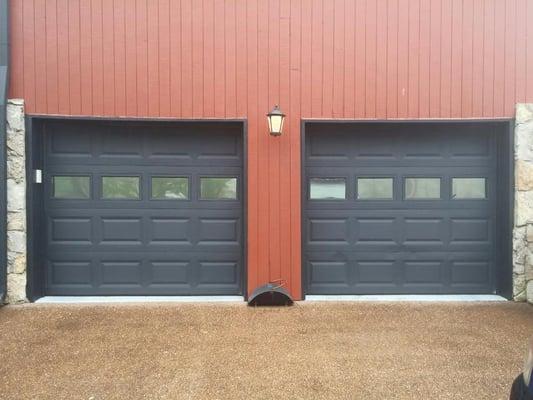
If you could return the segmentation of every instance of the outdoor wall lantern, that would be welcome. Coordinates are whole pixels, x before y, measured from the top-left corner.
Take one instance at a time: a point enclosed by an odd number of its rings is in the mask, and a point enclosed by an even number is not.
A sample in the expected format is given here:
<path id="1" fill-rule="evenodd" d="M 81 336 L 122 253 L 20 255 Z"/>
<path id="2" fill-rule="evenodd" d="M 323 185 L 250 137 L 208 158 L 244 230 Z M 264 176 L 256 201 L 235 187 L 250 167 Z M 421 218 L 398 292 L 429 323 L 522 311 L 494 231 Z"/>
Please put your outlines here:
<path id="1" fill-rule="evenodd" d="M 269 127 L 270 134 L 273 136 L 280 136 L 282 133 L 285 116 L 280 109 L 278 105 L 275 105 L 271 112 L 267 114 L 268 123 Z"/>

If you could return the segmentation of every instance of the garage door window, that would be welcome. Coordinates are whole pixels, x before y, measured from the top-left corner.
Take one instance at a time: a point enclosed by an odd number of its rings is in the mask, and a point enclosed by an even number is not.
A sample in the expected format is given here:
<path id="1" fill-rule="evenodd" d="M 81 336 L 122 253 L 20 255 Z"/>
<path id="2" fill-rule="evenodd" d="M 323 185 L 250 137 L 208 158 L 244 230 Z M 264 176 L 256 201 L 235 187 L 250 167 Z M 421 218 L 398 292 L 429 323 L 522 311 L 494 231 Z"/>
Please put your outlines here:
<path id="1" fill-rule="evenodd" d="M 104 176 L 102 179 L 102 197 L 105 199 L 139 199 L 140 189 L 140 178 L 133 176 Z"/>
<path id="2" fill-rule="evenodd" d="M 452 199 L 486 199 L 486 178 L 452 178 Z"/>
<path id="3" fill-rule="evenodd" d="M 202 177 L 200 180 L 200 197 L 204 200 L 237 200 L 237 177 Z"/>
<path id="4" fill-rule="evenodd" d="M 365 200 L 389 200 L 393 199 L 393 178 L 374 178 L 367 177 L 363 178 L 357 178 L 357 198 Z"/>
<path id="5" fill-rule="evenodd" d="M 343 178 L 310 178 L 310 187 L 309 191 L 310 195 L 310 199 L 315 200 L 344 200 L 346 196 L 346 180 Z"/>
<path id="6" fill-rule="evenodd" d="M 165 177 L 151 177 L 151 193 L 152 199 L 167 200 L 187 200 L 189 196 L 189 182 L 187 177 L 172 177 L 169 176 Z"/>
<path id="7" fill-rule="evenodd" d="M 90 176 L 53 176 L 53 197 L 59 199 L 90 199 Z"/>
<path id="8" fill-rule="evenodd" d="M 405 178 L 405 199 L 440 199 L 441 195 L 440 191 L 441 187 L 441 178 Z"/>

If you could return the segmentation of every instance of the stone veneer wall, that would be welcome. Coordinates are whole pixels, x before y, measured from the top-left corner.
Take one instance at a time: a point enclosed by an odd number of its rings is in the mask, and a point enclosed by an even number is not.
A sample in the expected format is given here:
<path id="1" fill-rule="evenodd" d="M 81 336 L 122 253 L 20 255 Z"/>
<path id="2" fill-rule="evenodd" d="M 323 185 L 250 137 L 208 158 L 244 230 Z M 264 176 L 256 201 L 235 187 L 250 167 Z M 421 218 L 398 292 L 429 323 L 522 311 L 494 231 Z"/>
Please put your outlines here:
<path id="1" fill-rule="evenodd" d="M 7 218 L 7 289 L 6 303 L 18 303 L 27 301 L 26 294 L 26 189 L 25 146 L 25 129 L 24 106 L 23 100 L 17 99 L 10 99 L 7 104 L 7 209 L 8 213 Z"/>
<path id="2" fill-rule="evenodd" d="M 517 301 L 526 301 L 533 302 L 533 104 L 517 104 L 516 111 L 514 160 L 515 158 L 515 202 L 513 244 L 513 298 Z"/>

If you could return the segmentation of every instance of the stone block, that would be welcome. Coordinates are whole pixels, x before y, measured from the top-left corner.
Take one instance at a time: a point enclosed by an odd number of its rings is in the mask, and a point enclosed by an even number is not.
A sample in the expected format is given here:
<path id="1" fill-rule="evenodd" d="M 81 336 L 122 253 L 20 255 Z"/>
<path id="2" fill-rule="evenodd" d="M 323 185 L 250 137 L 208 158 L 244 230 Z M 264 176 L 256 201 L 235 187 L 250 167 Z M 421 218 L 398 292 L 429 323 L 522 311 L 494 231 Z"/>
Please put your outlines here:
<path id="1" fill-rule="evenodd" d="M 8 231 L 22 231 L 22 232 L 26 231 L 26 216 L 24 212 L 20 211 L 16 212 L 8 212 L 7 227 Z"/>
<path id="2" fill-rule="evenodd" d="M 19 253 L 26 253 L 26 236 L 25 232 L 15 231 L 7 231 L 7 245 L 8 253 L 12 252 Z"/>
<path id="3" fill-rule="evenodd" d="M 10 99 L 7 103 L 7 111 L 6 111 L 8 130 L 15 131 L 24 131 L 25 129 L 24 109 L 23 105 L 23 101 L 18 99 Z"/>
<path id="4" fill-rule="evenodd" d="M 516 160 L 515 165 L 515 186 L 516 190 L 521 191 L 528 191 L 533 190 L 533 162 L 526 161 L 522 160 Z"/>
<path id="5" fill-rule="evenodd" d="M 529 223 L 533 223 L 533 191 L 520 191 L 515 193 L 515 226 L 519 227 L 527 225 Z"/>
<path id="6" fill-rule="evenodd" d="M 7 179 L 7 207 L 8 211 L 25 211 L 26 195 L 26 187 L 24 182 L 17 183 L 14 179 Z"/>
<path id="7" fill-rule="evenodd" d="M 6 303 L 13 304 L 27 302 L 26 291 L 26 274 L 13 274 L 7 274 L 7 288 Z"/>
<path id="8" fill-rule="evenodd" d="M 15 274 L 21 274 L 26 272 L 27 266 L 27 261 L 26 254 L 22 253 L 15 255 L 8 260 L 8 274 L 14 273 Z"/>
<path id="9" fill-rule="evenodd" d="M 515 159 L 518 160 L 529 161 L 533 161 L 533 121 L 532 121 L 519 125 L 515 125 Z"/>
<path id="10" fill-rule="evenodd" d="M 518 103 L 516 106 L 516 124 L 522 124 L 527 122 L 533 120 L 533 103 Z"/>

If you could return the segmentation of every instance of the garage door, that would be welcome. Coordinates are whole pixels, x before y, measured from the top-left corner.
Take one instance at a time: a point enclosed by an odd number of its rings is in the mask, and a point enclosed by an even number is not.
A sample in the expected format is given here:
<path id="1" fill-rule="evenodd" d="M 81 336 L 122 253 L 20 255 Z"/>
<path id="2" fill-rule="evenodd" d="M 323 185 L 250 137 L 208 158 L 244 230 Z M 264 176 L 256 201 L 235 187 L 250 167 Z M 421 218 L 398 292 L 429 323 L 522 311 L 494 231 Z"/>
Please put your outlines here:
<path id="1" fill-rule="evenodd" d="M 144 123 L 54 122 L 46 124 L 44 173 L 46 245 L 46 294 L 53 295 L 142 295 L 242 294 L 243 248 L 243 196 L 242 123 Z"/>
<path id="2" fill-rule="evenodd" d="M 493 293 L 497 230 L 496 223 L 496 144 L 492 133 L 475 124 L 316 124 L 307 125 L 305 142 L 304 265 L 307 294 L 387 294 L 410 293 Z"/>

